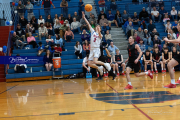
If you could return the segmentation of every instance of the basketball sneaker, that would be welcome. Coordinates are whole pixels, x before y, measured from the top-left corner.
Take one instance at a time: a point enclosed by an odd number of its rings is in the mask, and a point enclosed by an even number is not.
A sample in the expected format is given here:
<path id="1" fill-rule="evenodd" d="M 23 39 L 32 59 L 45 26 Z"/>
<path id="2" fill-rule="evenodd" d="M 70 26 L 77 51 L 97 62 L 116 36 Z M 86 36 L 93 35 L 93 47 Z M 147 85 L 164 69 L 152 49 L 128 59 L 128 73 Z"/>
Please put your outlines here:
<path id="1" fill-rule="evenodd" d="M 103 66 L 99 66 L 101 67 L 98 67 L 98 71 L 99 71 L 101 76 L 103 76 Z"/>
<path id="2" fill-rule="evenodd" d="M 103 77 L 107 77 L 105 72 L 103 76 Z"/>
<path id="3" fill-rule="evenodd" d="M 154 71 L 150 71 L 152 72 L 153 75 L 154 73 Z"/>
<path id="4" fill-rule="evenodd" d="M 109 71 L 111 70 L 111 67 L 109 63 L 104 63 L 105 68 Z"/>
<path id="5" fill-rule="evenodd" d="M 120 74 L 124 76 L 126 74 L 124 73 Z"/>
<path id="6" fill-rule="evenodd" d="M 106 73 L 106 77 L 108 77 L 109 73 Z"/>
<path id="7" fill-rule="evenodd" d="M 151 71 L 149 69 L 148 72 L 148 76 L 152 79 L 153 79 L 153 75 Z"/>
<path id="8" fill-rule="evenodd" d="M 99 77 L 99 74 L 97 74 L 97 77 Z"/>
<path id="9" fill-rule="evenodd" d="M 174 83 L 179 84 L 180 84 L 180 80 L 177 80 L 178 81 Z"/>
<path id="10" fill-rule="evenodd" d="M 176 88 L 176 84 L 169 83 L 171 84 L 164 86 L 164 88 Z"/>
<path id="11" fill-rule="evenodd" d="M 128 84 L 124 89 L 126 90 L 129 89 L 133 89 L 133 86 Z"/>
<path id="12" fill-rule="evenodd" d="M 117 76 L 119 76 L 119 73 L 117 73 Z"/>
<path id="13" fill-rule="evenodd" d="M 158 71 L 156 69 L 155 73 L 158 74 Z"/>
<path id="14" fill-rule="evenodd" d="M 163 71 L 166 73 L 166 70 Z"/>

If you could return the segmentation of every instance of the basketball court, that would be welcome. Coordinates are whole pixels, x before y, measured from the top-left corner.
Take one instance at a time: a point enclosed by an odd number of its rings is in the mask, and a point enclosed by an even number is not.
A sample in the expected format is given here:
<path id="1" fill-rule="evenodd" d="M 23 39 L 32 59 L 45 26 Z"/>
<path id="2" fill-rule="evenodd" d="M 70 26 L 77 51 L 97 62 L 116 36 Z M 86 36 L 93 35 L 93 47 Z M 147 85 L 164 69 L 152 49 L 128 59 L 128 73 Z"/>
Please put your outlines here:
<path id="1" fill-rule="evenodd" d="M 20 82 L 6 83 L 0 83 L 0 120 L 114 120 L 112 119 L 121 120 L 176 120 L 180 120 L 180 86 L 177 86 L 177 88 L 171 89 L 164 88 L 162 87 L 170 82 L 169 73 L 163 74 L 159 73 L 158 75 L 154 74 L 153 80 L 146 76 L 138 78 L 134 76 L 134 74 L 131 75 L 132 80 L 133 90 L 126 90 L 122 89 L 127 85 L 126 77 L 121 76 L 117 78 L 113 81 L 111 77 L 109 78 L 105 78 L 100 81 L 96 81 L 95 78 L 91 79 L 69 79 L 57 80 L 35 81 Z M 175 73 L 175 78 L 178 79 L 180 75 L 180 71 Z"/>

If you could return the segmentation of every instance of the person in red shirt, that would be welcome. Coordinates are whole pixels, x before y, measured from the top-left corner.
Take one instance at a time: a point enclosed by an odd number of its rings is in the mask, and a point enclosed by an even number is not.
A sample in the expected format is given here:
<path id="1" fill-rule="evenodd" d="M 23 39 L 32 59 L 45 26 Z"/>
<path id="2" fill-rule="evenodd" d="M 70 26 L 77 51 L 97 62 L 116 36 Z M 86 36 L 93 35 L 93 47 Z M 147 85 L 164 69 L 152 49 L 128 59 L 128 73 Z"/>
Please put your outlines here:
<path id="1" fill-rule="evenodd" d="M 57 44 L 57 47 L 55 47 L 55 51 L 56 53 L 60 53 L 61 56 L 62 51 L 62 47 L 61 49 L 60 44 Z"/>
<path id="2" fill-rule="evenodd" d="M 60 15 L 59 17 L 59 21 L 62 26 L 64 23 L 64 21 Z"/>
<path id="3" fill-rule="evenodd" d="M 44 6 L 45 10 L 44 8 L 45 18 L 49 17 L 47 16 L 51 14 L 51 13 L 50 9 L 51 10 L 50 8 L 52 4 L 53 8 L 55 8 L 55 7 L 51 0 L 43 0 L 41 5 L 41 9 L 43 9 L 43 4 Z"/>
<path id="4" fill-rule="evenodd" d="M 99 3 L 99 10 L 102 11 L 102 9 L 105 13 L 105 0 L 99 0 L 98 5 Z"/>

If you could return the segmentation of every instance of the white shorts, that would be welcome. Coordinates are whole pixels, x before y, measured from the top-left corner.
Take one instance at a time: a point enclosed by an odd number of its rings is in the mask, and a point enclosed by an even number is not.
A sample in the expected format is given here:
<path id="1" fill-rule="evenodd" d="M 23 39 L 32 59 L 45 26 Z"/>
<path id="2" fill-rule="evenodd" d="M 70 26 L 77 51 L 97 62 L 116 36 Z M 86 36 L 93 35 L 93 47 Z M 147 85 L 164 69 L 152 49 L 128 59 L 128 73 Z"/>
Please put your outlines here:
<path id="1" fill-rule="evenodd" d="M 94 58 L 99 58 L 100 56 L 100 48 L 91 48 L 89 58 L 88 60 L 93 61 Z"/>

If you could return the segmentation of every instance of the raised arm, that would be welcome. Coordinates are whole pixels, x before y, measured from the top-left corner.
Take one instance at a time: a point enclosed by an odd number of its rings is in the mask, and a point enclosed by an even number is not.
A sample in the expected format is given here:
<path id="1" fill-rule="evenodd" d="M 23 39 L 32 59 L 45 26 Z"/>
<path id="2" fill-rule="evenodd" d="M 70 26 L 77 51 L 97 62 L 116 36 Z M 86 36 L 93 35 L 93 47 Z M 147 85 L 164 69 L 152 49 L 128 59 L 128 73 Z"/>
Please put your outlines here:
<path id="1" fill-rule="evenodd" d="M 180 43 L 180 35 L 178 38 L 173 40 L 170 40 L 167 38 L 162 39 L 167 42 L 174 43 Z"/>
<path id="2" fill-rule="evenodd" d="M 83 11 L 82 14 L 82 18 L 84 19 L 87 24 L 90 29 L 91 27 L 91 26 L 87 19 L 86 20 L 85 15 Z"/>

